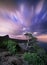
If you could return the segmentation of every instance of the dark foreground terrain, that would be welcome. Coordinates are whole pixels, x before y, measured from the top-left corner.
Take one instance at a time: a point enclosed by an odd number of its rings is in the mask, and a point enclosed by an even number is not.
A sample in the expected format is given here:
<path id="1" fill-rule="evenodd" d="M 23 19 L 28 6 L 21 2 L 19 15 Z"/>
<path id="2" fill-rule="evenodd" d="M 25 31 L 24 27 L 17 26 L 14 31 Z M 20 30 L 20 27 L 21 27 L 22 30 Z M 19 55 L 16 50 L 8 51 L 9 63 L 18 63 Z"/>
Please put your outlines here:
<path id="1" fill-rule="evenodd" d="M 47 43 L 45 46 L 45 43 L 39 42 L 37 42 L 37 39 L 31 36 L 32 38 L 28 40 L 23 40 L 19 39 L 21 40 L 15 39 L 8 38 L 10 37 L 7 35 L 8 36 L 0 37 L 0 65 L 47 65 L 47 45 L 46 47 Z"/>

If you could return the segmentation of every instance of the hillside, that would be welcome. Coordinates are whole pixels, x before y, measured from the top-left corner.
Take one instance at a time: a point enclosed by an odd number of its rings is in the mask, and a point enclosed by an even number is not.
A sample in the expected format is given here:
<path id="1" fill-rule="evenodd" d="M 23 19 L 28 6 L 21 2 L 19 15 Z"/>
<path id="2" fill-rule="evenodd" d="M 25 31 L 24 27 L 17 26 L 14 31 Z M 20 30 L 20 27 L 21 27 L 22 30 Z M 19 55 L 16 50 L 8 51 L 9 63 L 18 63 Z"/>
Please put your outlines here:
<path id="1" fill-rule="evenodd" d="M 0 65 L 41 65 L 39 64 L 43 65 L 47 65 L 47 60 L 46 62 L 47 58 L 47 54 L 45 50 L 43 49 L 45 48 L 42 48 L 39 46 L 38 45 L 37 39 L 36 38 L 32 36 L 33 35 L 28 33 L 24 35 L 19 35 L 15 37 L 14 38 L 7 35 L 5 36 L 0 36 Z"/>

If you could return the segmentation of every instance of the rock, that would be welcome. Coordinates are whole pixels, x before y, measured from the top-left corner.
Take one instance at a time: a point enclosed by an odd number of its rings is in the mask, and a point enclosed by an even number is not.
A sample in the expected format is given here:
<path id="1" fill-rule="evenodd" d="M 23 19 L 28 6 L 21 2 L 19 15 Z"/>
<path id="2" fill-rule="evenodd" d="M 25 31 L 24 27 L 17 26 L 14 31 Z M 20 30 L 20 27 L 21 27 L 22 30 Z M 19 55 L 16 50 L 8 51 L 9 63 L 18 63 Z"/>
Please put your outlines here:
<path id="1" fill-rule="evenodd" d="M 18 46 L 19 44 L 20 48 L 26 51 L 27 49 L 27 44 L 25 43 L 19 43 Z"/>
<path id="2" fill-rule="evenodd" d="M 8 62 L 14 65 L 22 65 L 20 60 L 14 56 L 13 57 L 9 57 Z"/>
<path id="3" fill-rule="evenodd" d="M 6 49 L 2 48 L 0 48 L 0 52 L 6 51 Z"/>
<path id="4" fill-rule="evenodd" d="M 15 56 L 11 55 L 10 52 L 6 51 L 5 52 L 1 52 L 0 55 L 0 65 L 22 65 L 20 60 Z"/>
<path id="5" fill-rule="evenodd" d="M 5 52 L 1 52 L 0 55 L 1 57 L 4 56 L 2 57 L 11 56 L 10 52 L 6 51 Z"/>

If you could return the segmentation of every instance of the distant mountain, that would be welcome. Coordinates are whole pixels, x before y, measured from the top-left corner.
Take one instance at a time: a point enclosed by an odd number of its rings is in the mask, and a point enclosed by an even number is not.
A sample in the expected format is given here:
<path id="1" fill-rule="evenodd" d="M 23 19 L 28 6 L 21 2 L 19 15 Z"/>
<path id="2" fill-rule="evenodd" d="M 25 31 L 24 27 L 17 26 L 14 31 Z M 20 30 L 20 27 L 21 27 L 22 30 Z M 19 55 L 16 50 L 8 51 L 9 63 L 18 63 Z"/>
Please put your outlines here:
<path id="1" fill-rule="evenodd" d="M 0 36 L 0 38 L 9 38 L 9 36 L 7 35 L 3 36 Z"/>
<path id="2" fill-rule="evenodd" d="M 13 37 L 9 37 L 9 35 L 4 35 L 6 36 L 0 36 L 0 41 L 7 40 L 5 39 L 9 40 L 10 39 L 20 43 L 24 42 L 23 43 L 28 41 L 29 38 L 25 38 L 27 37 L 24 35 L 20 35 L 19 37 L 19 35 L 14 38 Z"/>

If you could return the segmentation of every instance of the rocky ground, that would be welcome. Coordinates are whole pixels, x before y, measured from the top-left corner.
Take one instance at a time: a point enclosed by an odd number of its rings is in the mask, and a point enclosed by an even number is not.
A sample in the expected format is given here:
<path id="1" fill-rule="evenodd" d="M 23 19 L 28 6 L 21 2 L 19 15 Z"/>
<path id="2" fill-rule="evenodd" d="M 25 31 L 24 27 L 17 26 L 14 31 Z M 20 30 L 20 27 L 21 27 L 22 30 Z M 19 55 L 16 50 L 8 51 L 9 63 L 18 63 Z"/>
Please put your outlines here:
<path id="1" fill-rule="evenodd" d="M 11 55 L 10 52 L 6 51 L 2 51 L 1 53 L 0 51 L 0 65 L 22 65 L 22 61 L 23 62 L 21 57 L 17 57 L 16 55 Z"/>

